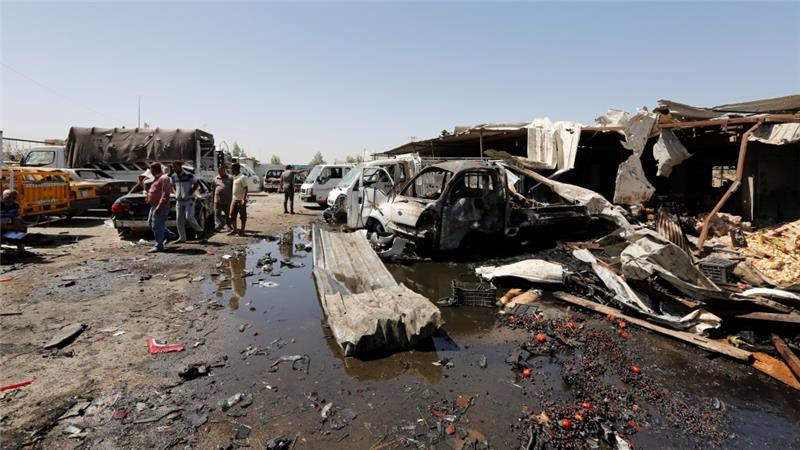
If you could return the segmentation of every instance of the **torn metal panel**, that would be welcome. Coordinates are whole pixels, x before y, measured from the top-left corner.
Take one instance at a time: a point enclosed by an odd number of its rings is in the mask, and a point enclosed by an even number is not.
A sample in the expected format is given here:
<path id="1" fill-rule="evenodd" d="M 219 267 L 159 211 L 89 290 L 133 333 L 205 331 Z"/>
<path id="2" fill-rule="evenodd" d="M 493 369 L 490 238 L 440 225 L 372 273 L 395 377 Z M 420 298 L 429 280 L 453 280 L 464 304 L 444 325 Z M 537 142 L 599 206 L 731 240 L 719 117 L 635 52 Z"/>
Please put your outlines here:
<path id="1" fill-rule="evenodd" d="M 543 164 L 543 168 L 564 170 L 574 167 L 575 159 L 580 138 L 582 125 L 576 122 L 551 122 L 549 118 L 536 119 L 526 127 L 528 131 L 527 149 L 529 159 Z"/>
<path id="2" fill-rule="evenodd" d="M 564 271 L 561 265 L 538 259 L 530 259 L 506 265 L 500 266 L 483 266 L 475 269 L 476 274 L 485 279 L 490 280 L 500 277 L 510 277 L 523 279 L 535 283 L 558 284 L 562 284 L 564 279 Z"/>
<path id="3" fill-rule="evenodd" d="M 631 115 L 625 111 L 614 109 L 609 109 L 607 113 L 596 118 L 595 121 L 598 125 L 609 127 L 627 127 L 630 125 Z"/>
<path id="4" fill-rule="evenodd" d="M 685 235 L 678 222 L 676 217 L 668 213 L 664 207 L 660 207 L 656 216 L 656 229 L 657 233 L 679 247 L 691 257 L 689 245 Z"/>
<path id="5" fill-rule="evenodd" d="M 661 132 L 658 140 L 654 146 L 653 151 L 653 155 L 657 162 L 658 167 L 657 174 L 659 176 L 669 177 L 673 168 L 692 156 L 676 136 L 672 130 L 664 128 Z"/>
<path id="6" fill-rule="evenodd" d="M 396 282 L 365 238 L 360 234 L 334 233 L 319 229 L 315 226 L 312 231 L 313 243 L 314 276 L 320 302 L 336 341 L 346 356 L 377 350 L 394 350 L 412 346 L 430 337 L 443 323 L 439 309 L 425 297 Z"/>
<path id="7" fill-rule="evenodd" d="M 640 158 L 635 154 L 629 157 L 626 161 L 620 164 L 617 173 L 615 191 L 613 200 L 615 204 L 625 204 L 629 205 L 642 204 L 648 201 L 655 192 L 655 188 L 647 179 L 644 173 Z"/>
<path id="8" fill-rule="evenodd" d="M 614 196 L 614 204 L 642 204 L 649 200 L 656 190 L 645 176 L 640 159 L 649 138 L 656 123 L 656 118 L 654 114 L 646 113 L 641 113 L 634 117 L 625 132 L 626 140 L 622 145 L 626 148 L 633 151 L 632 155 L 624 162 L 619 165 Z"/>
<path id="9" fill-rule="evenodd" d="M 800 123 L 784 123 L 780 124 L 763 125 L 754 131 L 750 136 L 750 140 L 772 145 L 783 145 L 793 143 L 800 141 Z"/>
<path id="10" fill-rule="evenodd" d="M 715 284 L 693 264 L 691 256 L 671 242 L 649 229 L 641 229 L 634 232 L 626 232 L 621 235 L 631 243 L 621 252 L 622 274 L 629 279 L 645 280 L 654 275 L 658 275 L 684 294 L 695 299 L 703 299 L 719 297 L 721 289 Z"/>
<path id="11" fill-rule="evenodd" d="M 696 310 L 682 317 L 657 312 L 651 306 L 649 296 L 634 291 L 628 284 L 623 277 L 614 272 L 611 268 L 600 262 L 586 249 L 573 250 L 573 256 L 582 261 L 591 264 L 593 272 L 603 281 L 605 286 L 615 294 L 615 300 L 620 304 L 638 311 L 656 322 L 678 329 L 688 330 L 694 333 L 701 334 L 720 326 L 721 320 L 718 316 L 703 310 Z"/>

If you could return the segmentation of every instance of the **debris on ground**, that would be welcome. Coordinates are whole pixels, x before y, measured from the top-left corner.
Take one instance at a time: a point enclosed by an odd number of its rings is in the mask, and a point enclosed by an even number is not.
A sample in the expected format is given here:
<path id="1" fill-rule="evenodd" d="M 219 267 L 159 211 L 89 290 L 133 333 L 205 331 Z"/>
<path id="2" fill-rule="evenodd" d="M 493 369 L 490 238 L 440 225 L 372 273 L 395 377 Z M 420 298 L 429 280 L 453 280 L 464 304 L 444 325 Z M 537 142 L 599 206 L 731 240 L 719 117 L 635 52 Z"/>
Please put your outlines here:
<path id="1" fill-rule="evenodd" d="M 169 345 L 165 340 L 148 337 L 148 352 L 153 355 L 160 353 L 179 352 L 185 350 L 185 344 L 182 343 Z"/>
<path id="2" fill-rule="evenodd" d="M 61 328 L 57 334 L 53 336 L 49 342 L 44 345 L 43 349 L 63 348 L 72 342 L 86 329 L 86 325 L 82 324 L 72 324 Z"/>

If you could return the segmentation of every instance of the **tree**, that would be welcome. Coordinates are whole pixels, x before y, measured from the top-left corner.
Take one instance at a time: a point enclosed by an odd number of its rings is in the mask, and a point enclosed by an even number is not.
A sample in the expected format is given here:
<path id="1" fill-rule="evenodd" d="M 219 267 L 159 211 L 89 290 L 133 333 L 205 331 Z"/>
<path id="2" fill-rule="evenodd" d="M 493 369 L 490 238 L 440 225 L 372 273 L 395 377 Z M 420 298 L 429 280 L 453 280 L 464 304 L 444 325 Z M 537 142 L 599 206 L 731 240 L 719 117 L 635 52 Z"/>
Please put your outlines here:
<path id="1" fill-rule="evenodd" d="M 271 159 L 270 160 L 270 164 L 275 165 L 280 165 L 282 164 L 281 159 L 280 157 L 276 155 L 272 155 Z"/>
<path id="2" fill-rule="evenodd" d="M 233 157 L 237 158 L 241 156 L 243 156 L 243 149 L 239 146 L 237 142 L 234 142 L 232 151 L 231 153 Z"/>
<path id="3" fill-rule="evenodd" d="M 357 156 L 347 156 L 345 161 L 349 164 L 356 164 L 364 162 L 364 158 L 359 155 L 355 155 Z"/>
<path id="4" fill-rule="evenodd" d="M 312 160 L 308 164 L 314 166 L 322 164 L 326 164 L 326 162 L 323 158 L 321 152 L 318 152 L 314 154 Z"/>

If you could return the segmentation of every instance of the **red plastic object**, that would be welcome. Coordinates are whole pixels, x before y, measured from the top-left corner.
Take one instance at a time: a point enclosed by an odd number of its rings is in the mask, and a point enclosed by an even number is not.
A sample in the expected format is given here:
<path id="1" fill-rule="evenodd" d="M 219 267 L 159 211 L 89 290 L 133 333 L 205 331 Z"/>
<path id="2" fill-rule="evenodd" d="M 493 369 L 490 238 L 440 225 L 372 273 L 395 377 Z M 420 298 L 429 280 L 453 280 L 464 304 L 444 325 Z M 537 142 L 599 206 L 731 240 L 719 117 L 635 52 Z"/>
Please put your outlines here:
<path id="1" fill-rule="evenodd" d="M 178 344 L 168 345 L 162 340 L 149 337 L 148 340 L 148 352 L 152 355 L 159 353 L 179 352 L 185 350 L 185 344 L 182 343 Z"/>
<path id="2" fill-rule="evenodd" d="M 0 391 L 3 391 L 23 387 L 31 384 L 34 380 L 30 379 L 32 380 L 27 380 L 22 382 L 8 385 L 0 387 Z"/>

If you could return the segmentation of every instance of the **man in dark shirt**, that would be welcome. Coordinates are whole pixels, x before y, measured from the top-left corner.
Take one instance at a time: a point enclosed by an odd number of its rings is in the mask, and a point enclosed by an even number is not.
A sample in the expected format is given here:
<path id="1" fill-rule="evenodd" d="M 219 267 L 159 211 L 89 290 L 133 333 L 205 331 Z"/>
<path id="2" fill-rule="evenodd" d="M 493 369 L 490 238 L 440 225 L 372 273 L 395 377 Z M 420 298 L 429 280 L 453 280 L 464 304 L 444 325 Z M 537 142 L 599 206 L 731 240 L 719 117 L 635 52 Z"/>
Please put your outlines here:
<path id="1" fill-rule="evenodd" d="M 289 213 L 294 214 L 293 207 L 293 203 L 295 188 L 295 177 L 292 165 L 287 165 L 285 170 L 280 177 L 280 189 L 284 194 L 284 213 Z M 287 202 L 289 206 L 287 210 Z"/>
<path id="2" fill-rule="evenodd" d="M 18 237 L 16 236 L 20 233 L 27 233 L 27 227 L 23 222 L 20 215 L 20 207 L 18 201 L 18 192 L 12 189 L 8 189 L 2 192 L 2 203 L 0 203 L 0 232 L 3 240 L 16 244 L 17 248 L 17 253 L 21 255 L 25 253 L 24 244 L 24 234 Z M 15 237 L 6 237 L 7 232 Z"/>

